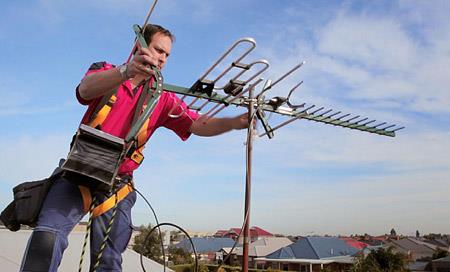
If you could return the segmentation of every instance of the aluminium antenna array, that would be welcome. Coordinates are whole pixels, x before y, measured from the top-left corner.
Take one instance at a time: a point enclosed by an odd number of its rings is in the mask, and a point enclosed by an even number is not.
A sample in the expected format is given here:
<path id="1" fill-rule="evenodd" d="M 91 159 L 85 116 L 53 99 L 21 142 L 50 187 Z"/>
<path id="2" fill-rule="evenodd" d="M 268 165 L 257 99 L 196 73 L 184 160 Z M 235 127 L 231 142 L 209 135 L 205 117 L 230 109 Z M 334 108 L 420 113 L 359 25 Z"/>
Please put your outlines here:
<path id="1" fill-rule="evenodd" d="M 205 110 L 205 123 L 229 105 L 248 107 L 251 98 L 245 94 L 254 89 L 264 80 L 258 77 L 269 68 L 269 63 L 265 58 L 250 62 L 244 60 L 256 46 L 255 40 L 251 38 L 242 38 L 237 41 L 189 88 L 182 87 L 164 83 L 164 90 L 182 95 L 181 100 L 186 102 L 188 108 L 198 111 Z M 257 117 L 261 122 L 265 132 L 259 135 L 261 137 L 266 135 L 271 139 L 274 135 L 274 131 L 298 119 L 303 119 L 367 132 L 385 136 L 395 137 L 395 132 L 404 128 L 385 122 L 376 123 L 376 120 L 337 111 L 304 103 L 296 105 L 291 102 L 290 97 L 304 81 L 301 81 L 289 90 L 288 95 L 284 97 L 277 96 L 266 99 L 267 92 L 272 89 L 280 82 L 301 68 L 306 62 L 302 61 L 275 80 L 267 80 L 254 101 Z M 271 127 L 265 117 L 265 112 L 271 112 L 290 117 L 287 121 Z M 169 111 L 170 118 L 178 118 L 187 109 L 181 107 L 182 103 L 180 102 Z M 224 59 L 229 58 L 232 53 L 236 54 L 239 49 L 244 51 L 221 71 L 217 72 L 219 66 L 223 65 Z M 221 80 L 227 82 L 221 86 L 217 86 Z M 200 105 L 196 106 L 201 99 L 205 100 Z M 237 72 L 235 76 L 229 75 L 233 72 Z M 212 73 L 216 72 L 217 76 L 213 77 Z M 192 99 L 189 103 L 185 100 Z"/>

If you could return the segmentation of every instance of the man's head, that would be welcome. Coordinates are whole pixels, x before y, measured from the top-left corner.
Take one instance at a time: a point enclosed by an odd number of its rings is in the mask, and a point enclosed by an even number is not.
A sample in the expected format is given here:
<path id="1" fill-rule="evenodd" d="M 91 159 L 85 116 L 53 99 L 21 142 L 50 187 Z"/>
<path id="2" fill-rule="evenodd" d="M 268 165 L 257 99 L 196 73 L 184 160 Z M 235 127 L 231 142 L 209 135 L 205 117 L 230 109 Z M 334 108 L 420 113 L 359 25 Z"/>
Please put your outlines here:
<path id="1" fill-rule="evenodd" d="M 159 25 L 153 24 L 147 24 L 145 27 L 143 36 L 147 43 L 149 45 L 153 37 L 156 33 L 160 33 L 170 38 L 173 43 L 175 40 L 175 36 L 168 30 Z"/>
<path id="2" fill-rule="evenodd" d="M 148 48 L 154 57 L 157 59 L 158 65 L 157 65 L 160 70 L 164 67 L 168 57 L 169 57 L 171 50 L 172 44 L 175 38 L 173 34 L 168 30 L 158 25 L 148 24 L 150 25 L 146 25 L 144 32 L 144 37 L 148 45 Z"/>

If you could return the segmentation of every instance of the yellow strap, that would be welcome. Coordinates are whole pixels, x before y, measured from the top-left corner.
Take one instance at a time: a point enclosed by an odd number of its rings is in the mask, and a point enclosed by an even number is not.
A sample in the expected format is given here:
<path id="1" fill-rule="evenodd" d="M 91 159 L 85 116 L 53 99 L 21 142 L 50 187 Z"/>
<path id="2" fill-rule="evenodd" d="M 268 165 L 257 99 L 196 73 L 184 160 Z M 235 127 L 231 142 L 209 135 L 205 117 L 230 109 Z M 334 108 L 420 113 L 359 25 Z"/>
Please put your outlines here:
<path id="1" fill-rule="evenodd" d="M 87 187 L 79 185 L 79 189 L 82 196 L 83 202 L 83 207 L 84 213 L 87 213 L 89 211 L 91 203 L 92 203 L 92 197 L 90 191 Z"/>
<path id="2" fill-rule="evenodd" d="M 148 135 L 147 133 L 149 124 L 150 122 L 150 118 L 148 118 L 144 123 L 138 133 L 136 139 L 137 137 L 137 146 L 139 147 L 144 146 L 145 142 L 146 143 Z"/>
<path id="3" fill-rule="evenodd" d="M 109 99 L 108 103 L 105 104 L 100 110 L 95 117 L 90 123 L 89 126 L 94 127 L 94 128 L 102 124 L 105 120 L 107 116 L 111 110 L 112 106 L 116 101 L 117 99 L 116 95 L 112 95 Z"/>
<path id="4" fill-rule="evenodd" d="M 97 206 L 93 209 L 92 215 L 92 219 L 99 216 L 113 208 L 116 202 L 116 196 L 117 194 L 117 203 L 118 203 L 124 199 L 129 193 L 133 191 L 131 184 L 127 184 L 118 190 L 116 194 L 115 194 L 114 194 L 102 203 Z M 84 211 L 88 213 L 92 200 L 91 194 L 88 188 L 83 186 L 79 186 L 81 194 L 82 194 Z"/>
<path id="5" fill-rule="evenodd" d="M 150 122 L 150 118 L 148 118 L 139 131 L 136 137 L 137 141 L 137 144 L 138 148 L 134 151 L 130 157 L 130 159 L 137 163 L 137 164 L 141 164 L 144 158 L 143 151 L 146 142 L 148 137 L 148 127 Z M 144 105 L 144 110 L 146 106 L 147 105 Z"/>

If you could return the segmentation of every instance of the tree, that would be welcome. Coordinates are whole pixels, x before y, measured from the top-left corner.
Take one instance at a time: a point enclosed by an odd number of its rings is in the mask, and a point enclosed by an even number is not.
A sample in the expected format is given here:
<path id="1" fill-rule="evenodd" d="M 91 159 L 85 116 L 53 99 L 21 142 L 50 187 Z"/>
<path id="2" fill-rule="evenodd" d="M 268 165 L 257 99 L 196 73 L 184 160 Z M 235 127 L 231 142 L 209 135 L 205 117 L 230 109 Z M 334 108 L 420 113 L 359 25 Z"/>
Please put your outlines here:
<path id="1" fill-rule="evenodd" d="M 140 226 L 140 232 L 134 239 L 133 250 L 151 259 L 160 263 L 164 263 L 164 259 L 162 255 L 162 248 L 161 241 L 159 233 L 157 229 L 155 230 L 149 235 L 150 230 L 153 228 L 150 224 L 147 226 Z"/>
<path id="2" fill-rule="evenodd" d="M 173 247 L 169 247 L 168 251 L 169 261 L 172 261 L 174 265 L 182 264 L 186 264 L 193 263 L 194 260 L 193 259 L 190 253 L 181 248 Z"/>
<path id="3" fill-rule="evenodd" d="M 350 272 L 368 272 L 366 271 L 375 272 L 403 272 L 410 271 L 406 268 L 407 262 L 407 258 L 403 254 L 394 252 L 392 247 L 386 248 L 380 248 L 377 250 L 371 251 L 365 258 L 362 254 L 357 257 L 356 262 L 352 268 Z"/>
<path id="4" fill-rule="evenodd" d="M 449 252 L 443 249 L 438 247 L 436 251 L 433 253 L 432 258 L 433 260 L 446 257 L 449 255 Z"/>
<path id="5" fill-rule="evenodd" d="M 397 236 L 396 232 L 394 228 L 392 228 L 390 232 L 390 236 L 392 237 L 396 237 Z"/>

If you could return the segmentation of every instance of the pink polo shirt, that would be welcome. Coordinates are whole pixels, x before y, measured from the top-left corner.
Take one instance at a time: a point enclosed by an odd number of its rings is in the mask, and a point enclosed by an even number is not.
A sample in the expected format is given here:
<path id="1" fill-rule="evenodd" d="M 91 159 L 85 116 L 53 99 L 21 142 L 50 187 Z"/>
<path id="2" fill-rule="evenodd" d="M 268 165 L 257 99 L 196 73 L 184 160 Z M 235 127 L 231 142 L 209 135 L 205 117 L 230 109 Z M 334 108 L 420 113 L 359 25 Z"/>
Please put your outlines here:
<path id="1" fill-rule="evenodd" d="M 131 128 L 131 125 L 140 94 L 142 94 L 143 86 L 138 87 L 133 91 L 129 81 L 124 81 L 117 90 L 117 99 L 110 112 L 101 126 L 102 131 L 121 138 L 125 138 Z M 192 124 L 198 117 L 197 113 L 187 109 L 184 114 L 177 118 L 172 118 L 167 115 L 171 109 L 179 103 L 179 99 L 175 94 L 167 92 L 163 92 L 150 118 L 147 133 L 149 139 L 156 129 L 162 126 L 172 130 L 184 141 L 191 135 L 189 130 Z M 76 95 L 79 102 L 84 105 L 88 105 L 88 108 L 81 122 L 83 124 L 88 123 L 91 115 L 100 101 L 101 97 L 88 101 L 81 98 L 77 87 Z M 133 171 L 140 165 L 127 157 L 119 168 L 119 174 L 131 175 Z M 85 75 L 114 68 L 115 66 L 105 62 L 91 64 L 91 66 Z M 178 115 L 182 109 L 186 109 L 185 103 L 181 103 L 171 114 Z"/>

